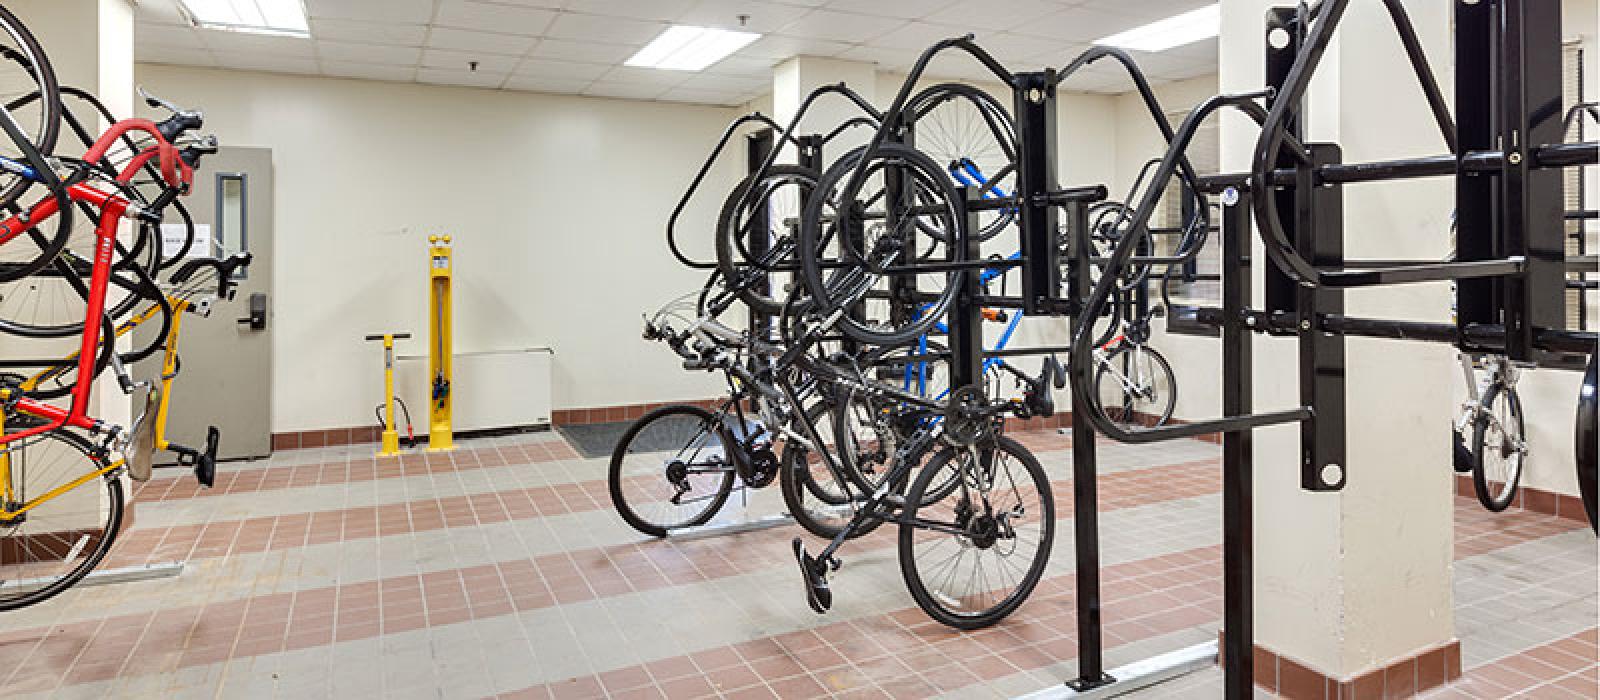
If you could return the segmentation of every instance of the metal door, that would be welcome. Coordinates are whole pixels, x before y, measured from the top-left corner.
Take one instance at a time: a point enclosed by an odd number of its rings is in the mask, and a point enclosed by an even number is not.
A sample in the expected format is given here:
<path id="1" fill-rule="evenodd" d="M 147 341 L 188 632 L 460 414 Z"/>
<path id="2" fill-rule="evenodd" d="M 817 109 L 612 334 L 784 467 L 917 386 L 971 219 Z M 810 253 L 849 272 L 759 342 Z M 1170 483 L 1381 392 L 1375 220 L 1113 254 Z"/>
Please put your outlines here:
<path id="1" fill-rule="evenodd" d="M 270 148 L 223 147 L 218 153 L 205 158 L 195 177 L 194 190 L 185 200 L 196 222 L 196 236 L 190 254 L 225 256 L 248 250 L 254 259 L 238 277 L 235 299 L 218 301 L 207 318 L 187 313 L 181 323 L 179 338 L 179 374 L 174 381 L 166 437 L 172 443 L 203 448 L 209 425 L 220 428 L 219 459 L 259 458 L 271 454 L 270 420 L 272 375 L 271 368 L 273 224 L 273 178 Z M 160 353 L 140 365 L 138 374 L 141 379 L 160 375 Z M 157 462 L 170 462 L 170 455 L 160 454 Z"/>

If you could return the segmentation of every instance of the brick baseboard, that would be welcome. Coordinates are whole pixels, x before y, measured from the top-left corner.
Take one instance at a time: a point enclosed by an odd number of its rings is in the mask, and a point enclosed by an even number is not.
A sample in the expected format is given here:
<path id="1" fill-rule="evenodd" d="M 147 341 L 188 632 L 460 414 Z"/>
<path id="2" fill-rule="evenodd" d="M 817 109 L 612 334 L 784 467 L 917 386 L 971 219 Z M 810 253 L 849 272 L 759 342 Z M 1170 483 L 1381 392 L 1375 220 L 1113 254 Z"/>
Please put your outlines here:
<path id="1" fill-rule="evenodd" d="M 560 409 L 552 411 L 552 424 L 557 425 L 579 425 L 612 422 L 632 421 L 655 409 L 672 405 L 688 404 L 715 411 L 721 404 L 724 398 L 712 398 L 708 399 L 658 402 L 574 409 Z"/>
<path id="2" fill-rule="evenodd" d="M 1514 500 L 1510 507 L 1555 516 L 1588 525 L 1587 515 L 1580 497 L 1557 493 L 1541 489 L 1524 486 L 1519 486 Z M 1455 477 L 1457 495 L 1476 499 L 1475 487 L 1471 473 L 1457 473 Z"/>
<path id="3" fill-rule="evenodd" d="M 1461 678 L 1461 656 L 1459 640 L 1452 640 L 1444 644 L 1421 651 L 1349 679 L 1337 679 L 1257 645 L 1253 645 L 1255 684 L 1263 689 L 1289 700 L 1354 700 L 1404 698 L 1412 697 Z M 1219 631 L 1219 650 L 1225 648 Z M 1224 660 L 1219 651 L 1218 664 Z"/>

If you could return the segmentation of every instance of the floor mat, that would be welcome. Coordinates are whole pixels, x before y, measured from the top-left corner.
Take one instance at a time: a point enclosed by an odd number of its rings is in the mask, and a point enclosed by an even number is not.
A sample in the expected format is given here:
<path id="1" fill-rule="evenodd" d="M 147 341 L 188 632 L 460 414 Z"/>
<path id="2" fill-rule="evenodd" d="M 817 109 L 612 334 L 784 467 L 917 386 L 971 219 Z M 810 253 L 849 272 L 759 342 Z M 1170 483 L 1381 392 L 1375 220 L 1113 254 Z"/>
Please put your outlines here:
<path id="1" fill-rule="evenodd" d="M 614 422 L 557 426 L 557 430 L 576 451 L 586 458 L 610 457 L 618 441 L 633 421 Z"/>

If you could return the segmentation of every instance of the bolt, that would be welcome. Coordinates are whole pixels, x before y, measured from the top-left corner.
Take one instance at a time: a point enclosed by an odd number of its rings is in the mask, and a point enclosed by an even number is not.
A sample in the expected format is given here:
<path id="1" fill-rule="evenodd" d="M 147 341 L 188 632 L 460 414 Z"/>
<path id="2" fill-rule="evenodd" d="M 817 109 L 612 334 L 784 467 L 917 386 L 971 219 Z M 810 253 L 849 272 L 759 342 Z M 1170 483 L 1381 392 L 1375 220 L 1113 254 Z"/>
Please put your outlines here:
<path id="1" fill-rule="evenodd" d="M 1522 155 L 1518 152 L 1514 152 L 1508 155 L 1508 161 L 1513 165 L 1519 165 L 1522 161 Z"/>
<path id="2" fill-rule="evenodd" d="M 1309 331 L 1311 327 L 1311 324 L 1309 320 L 1301 320 L 1299 326 L 1300 330 L 1305 331 Z"/>

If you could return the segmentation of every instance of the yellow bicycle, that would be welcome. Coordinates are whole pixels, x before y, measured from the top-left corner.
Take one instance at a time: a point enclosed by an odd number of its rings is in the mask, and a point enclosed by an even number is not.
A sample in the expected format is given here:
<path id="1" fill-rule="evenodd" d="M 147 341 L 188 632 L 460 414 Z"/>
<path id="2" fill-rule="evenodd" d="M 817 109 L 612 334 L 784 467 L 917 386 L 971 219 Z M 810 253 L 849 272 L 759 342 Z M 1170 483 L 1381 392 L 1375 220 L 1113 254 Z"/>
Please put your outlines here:
<path id="1" fill-rule="evenodd" d="M 204 447 L 194 448 L 166 440 L 166 425 L 173 381 L 179 372 L 178 339 L 184 314 L 208 315 L 215 300 L 232 298 L 234 275 L 249 264 L 250 254 L 243 253 L 222 260 L 195 259 L 180 266 L 162 292 L 165 298 L 127 319 L 102 344 L 108 345 L 154 319 L 171 319 L 159 341 L 164 352 L 160 380 L 134 384 L 115 352 L 102 353 L 127 390 L 145 390 L 132 429 L 123 434 L 109 429 L 98 443 L 75 431 L 53 430 L 0 445 L 0 612 L 38 603 L 75 584 L 104 558 L 120 528 L 125 499 L 119 474 L 125 469 L 131 478 L 142 481 L 150 477 L 156 451 L 174 452 L 179 464 L 192 467 L 198 481 L 209 488 L 214 480 L 218 430 L 210 427 Z M 10 408 L 17 400 L 75 384 L 76 353 L 29 376 L 0 376 L 0 434 L 30 428 L 44 420 Z M 99 480 L 105 489 L 80 488 Z"/>

